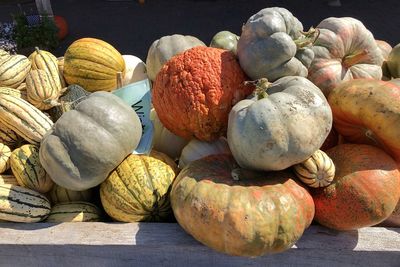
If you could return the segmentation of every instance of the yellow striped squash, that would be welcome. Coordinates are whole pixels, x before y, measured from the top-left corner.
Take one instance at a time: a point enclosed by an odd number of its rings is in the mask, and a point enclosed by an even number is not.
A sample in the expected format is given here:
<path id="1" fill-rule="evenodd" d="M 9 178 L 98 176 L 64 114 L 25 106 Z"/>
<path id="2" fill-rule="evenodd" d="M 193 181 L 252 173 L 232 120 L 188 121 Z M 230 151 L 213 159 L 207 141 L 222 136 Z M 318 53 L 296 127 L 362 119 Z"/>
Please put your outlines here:
<path id="1" fill-rule="evenodd" d="M 52 128 L 53 122 L 45 114 L 28 102 L 20 98 L 10 95 L 2 94 L 0 97 L 0 124 L 4 125 L 10 129 L 30 143 L 35 144 L 39 143 L 42 139 L 45 133 Z"/>
<path id="2" fill-rule="evenodd" d="M 67 86 L 66 81 L 65 81 L 63 73 L 64 69 L 64 57 L 58 57 L 57 60 L 58 67 L 59 71 L 60 81 L 61 79 L 61 84 L 62 88 L 68 87 Z"/>
<path id="3" fill-rule="evenodd" d="M 95 38 L 84 38 L 77 40 L 69 46 L 64 56 L 64 63 L 63 74 L 65 79 L 68 84 L 76 84 L 81 86 L 88 91 L 92 92 L 97 91 L 111 91 L 117 88 L 117 73 L 125 71 L 125 63 L 121 54 L 112 46 L 106 42 Z"/>
<path id="4" fill-rule="evenodd" d="M 2 49 L 0 49 L 0 64 L 1 62 L 1 61 L 9 57 L 10 55 L 8 52 Z"/>
<path id="5" fill-rule="evenodd" d="M 21 90 L 18 88 L 16 89 L 8 87 L 0 87 L 0 93 L 3 94 L 7 94 L 15 96 L 21 98 L 25 100 L 27 100 L 27 94 L 26 90 Z M 19 86 L 24 85 L 25 85 L 25 83 L 23 83 Z"/>
<path id="6" fill-rule="evenodd" d="M 10 160 L 12 172 L 21 186 L 26 187 L 41 193 L 45 193 L 51 190 L 54 183 L 41 165 L 39 157 L 39 147 L 35 145 L 30 144 L 26 144 L 14 150 L 11 154 Z"/>
<path id="7" fill-rule="evenodd" d="M 160 221 L 167 220 L 172 213 L 169 198 L 169 193 L 170 187 L 175 177 L 175 173 L 169 165 L 158 159 L 148 156 L 131 154 L 118 166 L 100 186 L 100 196 L 103 207 L 107 214 L 117 221 L 127 222 L 150 221 Z"/>
<path id="8" fill-rule="evenodd" d="M 50 213 L 45 222 L 57 223 L 66 222 L 96 222 L 101 221 L 102 214 L 100 209 L 95 205 L 91 203 L 80 201 L 74 202 L 67 202 L 55 204 L 52 208 Z"/>
<path id="9" fill-rule="evenodd" d="M 78 201 L 82 201 L 89 202 L 92 200 L 93 196 L 93 189 L 89 189 L 82 191 L 75 191 L 64 188 L 56 184 L 54 184 L 48 195 L 50 200 L 53 204 L 65 202 Z"/>
<path id="10" fill-rule="evenodd" d="M 21 145 L 23 141 L 16 133 L 0 122 L 0 142 L 3 143 L 11 148 L 15 148 L 20 146 Z"/>
<path id="11" fill-rule="evenodd" d="M 57 101 L 60 95 L 61 90 L 53 86 L 51 81 L 51 77 L 48 73 L 43 70 L 31 70 L 26 79 L 27 94 L 29 102 L 36 107 L 41 110 L 47 110 L 60 104 Z"/>
<path id="12" fill-rule="evenodd" d="M 50 203 L 47 198 L 43 195 L 33 190 L 19 186 L 8 184 L 0 184 L 0 220 L 3 220 L 15 222 L 22 222 L 29 223 L 38 222 L 46 219 L 51 209 Z"/>
<path id="13" fill-rule="evenodd" d="M 0 184 L 10 184 L 19 186 L 19 185 L 14 175 L 10 174 L 0 174 Z"/>
<path id="14" fill-rule="evenodd" d="M 60 77 L 57 58 L 51 53 L 47 51 L 38 49 L 36 46 L 36 50 L 28 57 L 31 61 L 32 65 L 32 70 L 42 70 L 48 73 L 48 75 L 49 83 L 54 90 L 60 91 L 62 88 L 61 78 Z"/>
<path id="15" fill-rule="evenodd" d="M 297 177 L 304 183 L 308 186 L 315 188 L 328 186 L 333 180 L 335 175 L 335 167 L 333 162 L 331 158 L 324 152 L 318 149 L 312 156 L 303 162 L 293 166 L 294 171 Z"/>
<path id="16" fill-rule="evenodd" d="M 0 143 L 0 173 L 2 173 L 9 169 L 10 165 L 10 161 L 9 160 L 11 155 L 11 151 L 9 147 L 6 145 L 2 143 Z"/>
<path id="17" fill-rule="evenodd" d="M 150 152 L 149 156 L 160 160 L 167 164 L 174 170 L 176 176 L 177 174 L 178 176 L 179 170 L 178 165 L 176 164 L 174 160 L 169 157 L 169 156 L 164 153 L 157 151 L 153 149 Z"/>
<path id="18" fill-rule="evenodd" d="M 22 55 L 13 55 L 5 59 L 0 62 L 0 86 L 5 87 L 17 88 L 25 79 L 31 68 L 31 63 L 27 57 Z"/>

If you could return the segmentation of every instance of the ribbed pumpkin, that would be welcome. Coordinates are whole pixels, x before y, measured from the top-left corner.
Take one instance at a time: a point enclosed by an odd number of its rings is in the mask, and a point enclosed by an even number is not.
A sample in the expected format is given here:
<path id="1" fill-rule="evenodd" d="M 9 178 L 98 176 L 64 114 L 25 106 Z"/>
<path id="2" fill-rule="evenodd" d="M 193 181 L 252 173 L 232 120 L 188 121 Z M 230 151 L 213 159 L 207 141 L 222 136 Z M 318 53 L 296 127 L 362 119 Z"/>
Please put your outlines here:
<path id="1" fill-rule="evenodd" d="M 314 188 L 327 186 L 333 181 L 335 174 L 335 167 L 332 161 L 326 153 L 320 150 L 316 150 L 310 158 L 301 163 L 294 165 L 293 168 L 296 175 L 300 180 L 308 186 Z"/>
<path id="2" fill-rule="evenodd" d="M 81 201 L 88 202 L 92 201 L 93 195 L 93 189 L 90 189 L 81 191 L 77 191 L 69 190 L 60 186 L 56 184 L 54 184 L 48 195 L 49 198 L 52 204 L 67 202 Z"/>
<path id="3" fill-rule="evenodd" d="M 204 141 L 212 141 L 226 133 L 229 112 L 234 104 L 251 93 L 254 88 L 243 84 L 247 78 L 241 69 L 232 52 L 216 48 L 197 46 L 186 51 L 170 59 L 159 72 L 153 85 L 152 98 L 154 107 L 161 122 L 171 132 L 188 140 L 195 138 Z"/>
<path id="4" fill-rule="evenodd" d="M 11 155 L 11 151 L 9 147 L 6 145 L 2 143 L 0 143 L 0 173 L 2 173 L 6 171 L 10 166 L 10 162 L 9 160 Z"/>
<path id="5" fill-rule="evenodd" d="M 77 84 L 81 86 L 85 89 L 91 92 L 98 91 L 110 91 L 117 88 L 117 73 L 125 71 L 125 63 L 121 54 L 111 45 L 104 41 L 93 38 L 82 38 L 72 43 L 68 48 L 64 56 L 64 63 L 63 74 L 65 79 L 68 84 Z"/>
<path id="6" fill-rule="evenodd" d="M 338 230 L 351 230 L 374 225 L 388 218 L 393 211 L 400 197 L 400 173 L 397 163 L 381 149 L 369 145 L 347 144 L 341 144 L 327 151 L 328 156 L 333 160 L 336 170 L 336 174 L 333 181 L 329 186 L 322 188 L 311 189 L 316 209 L 315 216 L 315 220 L 319 223 L 327 227 Z"/>
<path id="7" fill-rule="evenodd" d="M 245 256 L 258 256 L 268 253 L 275 253 L 289 249 L 302 235 L 304 231 L 310 224 L 314 215 L 314 205 L 311 197 L 305 188 L 295 182 L 295 176 L 291 171 L 263 172 L 254 172 L 241 169 L 230 155 L 213 155 L 192 162 L 180 172 L 173 184 L 170 196 L 172 206 L 176 219 L 183 229 L 200 242 L 218 251 L 232 255 Z"/>
<path id="8" fill-rule="evenodd" d="M 48 81 L 51 88 L 55 91 L 59 91 L 63 88 L 62 87 L 59 71 L 58 66 L 58 61 L 56 57 L 54 55 L 47 51 L 41 50 L 40 49 L 36 47 L 34 52 L 29 56 L 29 58 L 32 64 L 32 70 L 41 70 L 45 71 L 48 75 Z"/>
<path id="9" fill-rule="evenodd" d="M 29 59 L 25 56 L 21 55 L 12 55 L 1 61 L 0 62 L 0 86 L 6 87 L 17 88 L 25 79 L 31 68 L 31 63 Z"/>
<path id="10" fill-rule="evenodd" d="M 55 106 L 59 105 L 58 99 L 62 90 L 52 85 L 53 81 L 49 73 L 43 70 L 38 69 L 36 70 L 31 70 L 29 74 L 27 75 L 26 80 L 27 91 L 28 101 L 36 107 L 41 110 L 47 110 Z"/>
<path id="11" fill-rule="evenodd" d="M 28 144 L 14 150 L 11 155 L 10 159 L 11 167 L 12 171 L 18 182 L 21 186 L 26 187 L 41 193 L 45 193 L 49 191 L 52 187 L 54 183 L 41 165 L 39 157 L 39 146 Z"/>
<path id="12" fill-rule="evenodd" d="M 179 169 L 178 166 L 173 159 L 172 159 L 167 155 L 161 152 L 157 151 L 153 149 L 152 149 L 149 154 L 149 156 L 160 160 L 162 161 L 171 167 L 174 171 L 176 175 L 179 173 Z"/>
<path id="13" fill-rule="evenodd" d="M 8 95 L 3 94 L 0 98 L 0 125 L 4 125 L 8 128 L 16 132 L 20 136 L 30 143 L 35 144 L 39 143 L 42 139 L 45 133 L 52 128 L 53 122 L 42 112 L 34 106 L 28 102 L 20 98 L 14 96 Z"/>
<path id="14" fill-rule="evenodd" d="M 6 145 L 12 149 L 18 147 L 22 144 L 23 141 L 21 137 L 20 137 L 13 131 L 0 122 L 0 143 L 2 143 Z"/>
<path id="15" fill-rule="evenodd" d="M 17 180 L 14 175 L 10 174 L 0 174 L 0 184 L 8 184 L 15 185 L 19 186 L 19 184 Z"/>
<path id="16" fill-rule="evenodd" d="M 73 202 L 67 202 L 55 204 L 51 209 L 50 213 L 45 221 L 51 223 L 74 222 L 96 222 L 101 221 L 102 214 L 100 209 L 95 205 L 91 203 L 80 201 Z"/>
<path id="17" fill-rule="evenodd" d="M 169 192 L 170 186 L 175 177 L 175 173 L 169 165 L 158 159 L 143 155 L 135 155 L 131 154 L 118 166 L 100 186 L 100 194 L 102 205 L 109 216 L 118 221 L 128 222 L 149 221 L 161 221 L 169 219 L 172 213 L 169 198 Z"/>

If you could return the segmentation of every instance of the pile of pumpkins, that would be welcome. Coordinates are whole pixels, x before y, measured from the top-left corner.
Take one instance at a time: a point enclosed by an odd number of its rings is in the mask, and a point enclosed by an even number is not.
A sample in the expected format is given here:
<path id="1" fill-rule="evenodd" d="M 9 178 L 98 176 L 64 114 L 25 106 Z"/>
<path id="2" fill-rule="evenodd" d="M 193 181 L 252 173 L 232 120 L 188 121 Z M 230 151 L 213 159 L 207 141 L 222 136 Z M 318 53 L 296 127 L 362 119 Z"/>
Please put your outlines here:
<path id="1" fill-rule="evenodd" d="M 327 18 L 308 31 L 304 31 L 302 24 L 291 12 L 283 8 L 273 7 L 263 9 L 251 16 L 243 26 L 240 36 L 227 31 L 216 33 L 209 46 L 195 37 L 176 34 L 162 37 L 151 44 L 145 62 L 132 55 L 122 55 L 111 45 L 104 41 L 92 38 L 82 38 L 71 44 L 63 57 L 57 58 L 49 52 L 38 49 L 28 57 L 0 52 L 0 220 L 17 222 L 158 221 L 176 221 L 194 238 L 217 251 L 233 255 L 253 257 L 287 250 L 299 239 L 312 222 L 337 230 L 348 230 L 380 224 L 400 226 L 400 175 L 398 163 L 400 159 L 400 81 L 400 45 L 393 48 L 386 42 L 375 40 L 371 32 L 359 21 L 353 18 Z M 153 110 L 150 115 L 154 125 L 153 148 L 148 155 L 132 154 L 142 135 L 142 126 L 136 113 L 129 105 L 112 92 L 120 87 L 143 80 L 150 79 Z"/>

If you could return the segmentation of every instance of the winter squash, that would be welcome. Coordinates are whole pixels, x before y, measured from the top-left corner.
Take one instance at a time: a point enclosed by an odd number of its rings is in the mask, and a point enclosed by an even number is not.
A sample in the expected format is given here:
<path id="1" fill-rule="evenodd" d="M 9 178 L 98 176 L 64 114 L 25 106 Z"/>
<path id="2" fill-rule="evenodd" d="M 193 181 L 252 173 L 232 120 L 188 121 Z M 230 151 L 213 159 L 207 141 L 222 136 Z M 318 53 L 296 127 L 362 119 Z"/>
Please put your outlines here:
<path id="1" fill-rule="evenodd" d="M 400 199 L 396 206 L 395 210 L 393 212 L 386 220 L 381 223 L 382 226 L 387 227 L 400 227 Z"/>
<path id="2" fill-rule="evenodd" d="M 244 81 L 247 79 L 236 60 L 233 52 L 210 47 L 199 46 L 190 49 L 172 58 L 164 65 L 153 84 L 152 98 L 154 107 L 162 124 L 173 133 L 187 140 L 194 138 L 204 141 L 212 141 L 225 134 L 227 126 L 229 112 L 234 104 L 252 92 L 253 87 L 243 85 Z"/>
<path id="3" fill-rule="evenodd" d="M 22 186 L 37 191 L 35 192 L 44 193 L 50 191 L 53 186 L 53 181 L 50 177 L 46 172 L 42 166 L 39 159 L 39 147 L 35 145 L 30 144 L 26 144 L 14 150 L 11 154 L 10 159 L 11 169 L 13 174 L 16 178 L 20 186 Z"/>
<path id="4" fill-rule="evenodd" d="M 211 41 L 210 46 L 211 47 L 219 48 L 231 51 L 236 55 L 237 53 L 237 43 L 239 39 L 239 36 L 229 31 L 220 31 L 214 35 Z"/>
<path id="5" fill-rule="evenodd" d="M 336 130 L 332 127 L 330 132 L 329 133 L 320 149 L 320 150 L 325 151 L 337 145 L 338 145 L 339 141 L 339 135 Z"/>
<path id="6" fill-rule="evenodd" d="M 375 40 L 381 52 L 384 61 L 382 64 L 382 80 L 390 80 L 391 75 L 387 65 L 387 60 L 390 53 L 392 49 L 392 46 L 388 43 L 382 40 Z"/>
<path id="7" fill-rule="evenodd" d="M 201 141 L 196 139 L 192 139 L 183 149 L 181 155 L 179 159 L 179 166 L 182 170 L 186 166 L 191 162 L 198 159 L 211 155 L 220 154 L 231 154 L 228 143 L 225 137 L 221 137 L 215 141 L 209 142 Z"/>
<path id="8" fill-rule="evenodd" d="M 2 143 L 0 143 L 0 174 L 4 172 L 8 169 L 9 169 L 10 165 L 9 159 L 11 155 L 11 151 L 9 147 L 6 145 Z"/>
<path id="9" fill-rule="evenodd" d="M 117 221 L 127 222 L 150 221 L 161 221 L 166 220 L 172 215 L 169 198 L 169 192 L 170 186 L 175 177 L 175 173 L 169 165 L 156 158 L 143 155 L 137 155 L 131 154 L 118 166 L 100 186 L 100 196 L 103 207 L 107 214 Z"/>
<path id="10" fill-rule="evenodd" d="M 387 67 L 392 78 L 400 78 L 400 44 L 397 44 L 391 51 L 388 56 L 387 63 Z"/>
<path id="11" fill-rule="evenodd" d="M 10 55 L 8 52 L 2 49 L 0 49 L 0 64 L 1 62 L 2 61 L 9 57 Z"/>
<path id="12" fill-rule="evenodd" d="M 147 75 L 151 81 L 154 81 L 158 73 L 166 62 L 175 55 L 179 54 L 193 47 L 200 46 L 206 46 L 203 42 L 197 38 L 193 36 L 187 35 L 174 34 L 170 35 L 164 36 L 159 39 L 155 40 L 149 48 L 146 60 Z"/>
<path id="13" fill-rule="evenodd" d="M 282 77 L 271 85 L 264 79 L 258 80 L 256 93 L 253 97 L 238 102 L 232 109 L 229 115 L 227 138 L 233 156 L 241 167 L 256 170 L 282 170 L 308 159 L 315 151 L 319 149 L 330 132 L 332 124 L 332 112 L 325 97 L 317 87 L 304 77 L 294 76 Z"/>
<path id="14" fill-rule="evenodd" d="M 400 134 L 400 125 L 396 122 L 400 120 L 400 107 L 398 104 L 400 97 L 400 91 L 399 87 L 389 82 L 367 79 L 358 79 L 344 82 L 332 90 L 328 100 L 332 110 L 334 118 L 334 126 L 338 133 L 342 135 L 348 142 L 374 145 L 380 147 L 393 156 L 396 160 L 400 161 L 400 141 L 398 137 Z"/>
<path id="15" fill-rule="evenodd" d="M 139 58 L 135 56 L 131 55 L 125 55 L 121 56 L 123 57 L 125 64 L 126 68 L 122 79 L 122 86 L 123 86 L 139 81 L 143 80 L 148 78 L 146 71 L 146 66 L 143 61 Z"/>
<path id="16" fill-rule="evenodd" d="M 149 154 L 149 156 L 157 159 L 160 160 L 168 165 L 172 168 L 176 175 L 178 174 L 180 170 L 179 170 L 178 166 L 173 159 L 172 159 L 167 155 L 163 153 L 156 150 L 152 149 Z"/>
<path id="17" fill-rule="evenodd" d="M 6 87 L 17 88 L 20 84 L 24 82 L 25 79 L 31 68 L 31 63 L 29 59 L 25 56 L 21 55 L 12 55 L 0 61 L 0 87 Z"/>
<path id="18" fill-rule="evenodd" d="M 388 218 L 393 211 L 400 197 L 400 173 L 396 162 L 382 150 L 373 146 L 368 145 L 350 144 L 342 144 L 327 151 L 328 156 L 333 160 L 336 170 L 335 178 L 331 184 L 323 188 L 316 188 L 311 190 L 315 205 L 315 220 L 319 223 L 327 227 L 338 230 L 351 230 L 374 225 Z"/>
<path id="19" fill-rule="evenodd" d="M 315 56 L 309 69 L 308 78 L 323 91 L 326 96 L 334 88 L 341 82 L 361 78 L 369 78 L 381 80 L 382 76 L 382 68 L 383 58 L 380 50 L 371 32 L 365 27 L 361 21 L 350 17 L 345 17 L 339 18 L 331 17 L 321 21 L 317 27 L 320 33 L 318 38 L 314 44 L 313 49 Z"/>
<path id="20" fill-rule="evenodd" d="M 106 42 L 95 38 L 81 38 L 72 43 L 67 49 L 64 56 L 64 61 L 63 74 L 66 81 L 69 85 L 74 84 L 80 85 L 86 90 L 91 92 L 98 91 L 111 91 L 117 88 L 117 73 L 125 71 L 125 63 L 121 54 L 112 46 Z"/>
<path id="21" fill-rule="evenodd" d="M 23 142 L 22 138 L 17 135 L 17 134 L 2 123 L 0 121 L 0 142 L 9 147 L 12 149 L 19 147 Z"/>
<path id="22" fill-rule="evenodd" d="M 220 252 L 240 256 L 258 256 L 268 253 L 281 252 L 288 249 L 300 238 L 304 231 L 310 224 L 314 215 L 314 205 L 311 197 L 305 188 L 295 182 L 295 176 L 291 171 L 265 172 L 256 172 L 240 169 L 231 156 L 223 154 L 209 156 L 192 162 L 180 172 L 173 184 L 170 196 L 172 208 L 176 219 L 182 228 L 200 242 Z"/>
<path id="23" fill-rule="evenodd" d="M 270 81 L 274 81 L 285 76 L 301 76 L 306 77 L 308 72 L 307 69 L 314 57 L 314 53 L 309 45 L 312 44 L 318 33 L 312 29 L 308 32 L 304 33 L 302 24 L 293 14 L 286 9 L 277 7 L 263 9 L 251 16 L 243 26 L 241 35 L 237 45 L 237 55 L 241 66 L 248 76 L 254 80 L 262 78 L 266 78 Z"/>
<path id="24" fill-rule="evenodd" d="M 293 166 L 294 171 L 297 177 L 305 184 L 310 187 L 318 188 L 319 187 L 323 187 L 329 185 L 333 181 L 335 174 L 335 167 L 332 161 L 326 153 L 321 150 L 318 150 L 312 154 L 312 156 L 303 162 Z"/>
<path id="25" fill-rule="evenodd" d="M 72 202 L 68 202 L 58 203 L 53 206 L 47 218 L 46 217 L 46 222 L 51 223 L 74 222 L 96 222 L 101 221 L 102 214 L 100 209 L 95 205 L 91 203 L 80 201 L 76 201 Z"/>
<path id="26" fill-rule="evenodd" d="M 47 133 L 40 146 L 40 161 L 46 171 L 57 184 L 67 189 L 78 191 L 85 190 L 98 185 L 105 180 L 110 172 L 121 163 L 124 158 L 136 148 L 141 138 L 142 128 L 139 118 L 132 108 L 118 97 L 108 92 L 94 92 L 76 106 L 74 110 L 64 113 L 51 130 Z"/>
<path id="27" fill-rule="evenodd" d="M 69 190 L 60 186 L 56 184 L 54 184 L 48 195 L 49 199 L 50 200 L 52 204 L 67 202 L 81 201 L 88 202 L 92 201 L 93 195 L 93 189 L 90 189 L 81 191 L 77 191 Z"/>
<path id="28" fill-rule="evenodd" d="M 10 174 L 0 174 L 0 184 L 8 184 L 15 185 L 19 186 L 19 184 L 14 175 Z"/>

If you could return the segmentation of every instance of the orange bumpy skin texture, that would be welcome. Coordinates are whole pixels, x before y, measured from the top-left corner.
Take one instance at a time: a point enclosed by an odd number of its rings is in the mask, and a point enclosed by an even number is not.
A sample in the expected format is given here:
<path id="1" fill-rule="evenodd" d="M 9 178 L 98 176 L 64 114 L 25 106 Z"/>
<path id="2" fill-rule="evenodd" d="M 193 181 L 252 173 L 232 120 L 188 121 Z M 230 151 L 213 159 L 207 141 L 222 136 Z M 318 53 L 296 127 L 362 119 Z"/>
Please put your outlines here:
<path id="1" fill-rule="evenodd" d="M 254 88 L 250 86 L 245 86 L 244 82 L 247 78 L 232 52 L 221 49 L 206 47 L 194 47 L 170 59 L 163 67 L 157 76 L 153 85 L 152 98 L 154 107 L 163 125 L 173 133 L 186 139 L 196 138 L 205 141 L 211 141 L 226 133 L 229 113 L 233 105 L 244 98 L 252 92 Z"/>

